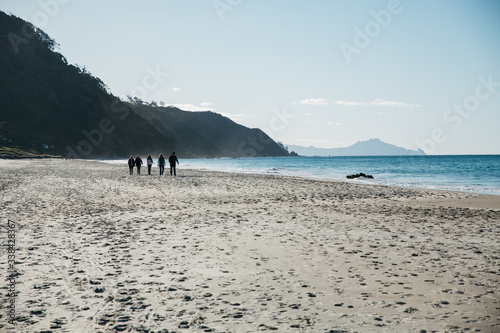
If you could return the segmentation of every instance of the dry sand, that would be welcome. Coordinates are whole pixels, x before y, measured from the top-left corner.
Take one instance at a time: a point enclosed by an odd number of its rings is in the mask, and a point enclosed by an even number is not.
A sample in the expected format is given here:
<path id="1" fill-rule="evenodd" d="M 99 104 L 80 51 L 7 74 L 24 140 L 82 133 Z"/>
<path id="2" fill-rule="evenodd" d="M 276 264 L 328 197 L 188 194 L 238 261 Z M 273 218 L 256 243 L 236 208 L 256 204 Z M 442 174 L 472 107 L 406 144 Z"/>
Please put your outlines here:
<path id="1" fill-rule="evenodd" d="M 453 192 L 419 190 L 287 177 L 184 170 L 180 169 L 177 177 L 153 175 L 129 176 L 127 167 L 87 161 L 41 160 L 0 160 L 1 244 L 7 243 L 7 219 L 16 223 L 16 305 L 17 327 L 8 324 L 7 252 L 1 252 L 0 332 L 115 332 L 253 332 L 257 331 L 328 332 L 500 332 L 499 247 L 500 197 Z"/>

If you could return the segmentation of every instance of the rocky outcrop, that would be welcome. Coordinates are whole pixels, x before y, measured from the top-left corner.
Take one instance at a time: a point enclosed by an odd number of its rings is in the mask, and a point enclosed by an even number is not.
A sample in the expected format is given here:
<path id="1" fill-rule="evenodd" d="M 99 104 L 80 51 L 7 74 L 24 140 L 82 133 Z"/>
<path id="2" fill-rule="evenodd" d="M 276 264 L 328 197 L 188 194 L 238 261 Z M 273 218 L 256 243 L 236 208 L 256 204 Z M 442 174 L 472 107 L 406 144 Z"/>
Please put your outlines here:
<path id="1" fill-rule="evenodd" d="M 373 179 L 375 178 L 371 175 L 369 175 L 362 173 L 358 173 L 360 174 L 347 175 L 346 178 L 349 179 L 366 178 Z"/>

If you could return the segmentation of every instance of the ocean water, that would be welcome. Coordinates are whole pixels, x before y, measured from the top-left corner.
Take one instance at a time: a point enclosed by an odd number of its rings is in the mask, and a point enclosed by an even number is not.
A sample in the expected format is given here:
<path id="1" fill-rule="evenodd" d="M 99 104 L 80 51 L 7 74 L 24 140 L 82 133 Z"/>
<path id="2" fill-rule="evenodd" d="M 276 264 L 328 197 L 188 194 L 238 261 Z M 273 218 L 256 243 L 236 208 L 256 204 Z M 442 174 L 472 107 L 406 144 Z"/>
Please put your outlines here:
<path id="1" fill-rule="evenodd" d="M 447 155 L 443 156 L 367 156 L 345 157 L 282 157 L 252 158 L 184 159 L 179 155 L 180 163 L 178 169 L 182 174 L 182 169 L 201 169 L 219 171 L 281 175 L 340 180 L 358 183 L 376 184 L 416 188 L 448 190 L 500 195 L 500 155 Z M 347 180 L 346 175 L 361 173 L 373 175 L 375 179 L 363 179 Z"/>

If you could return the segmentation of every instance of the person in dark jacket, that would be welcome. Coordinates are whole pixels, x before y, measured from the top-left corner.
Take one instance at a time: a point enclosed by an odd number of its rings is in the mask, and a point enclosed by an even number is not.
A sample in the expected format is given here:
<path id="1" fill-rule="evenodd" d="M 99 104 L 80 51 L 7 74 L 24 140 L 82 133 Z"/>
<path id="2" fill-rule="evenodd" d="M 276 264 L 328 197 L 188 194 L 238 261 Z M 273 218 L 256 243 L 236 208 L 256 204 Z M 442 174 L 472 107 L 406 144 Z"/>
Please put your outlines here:
<path id="1" fill-rule="evenodd" d="M 160 173 L 160 175 L 163 175 L 164 171 L 165 163 L 166 162 L 165 159 L 162 154 L 159 154 L 159 156 L 158 161 L 157 161 Z"/>
<path id="2" fill-rule="evenodd" d="M 151 173 L 151 169 L 153 164 L 153 160 L 151 156 L 152 155 L 148 155 L 147 159 L 148 175 L 152 174 Z"/>
<path id="3" fill-rule="evenodd" d="M 135 165 L 137 169 L 137 174 L 140 175 L 140 170 L 141 166 L 143 163 L 143 162 L 139 155 L 137 155 L 135 161 Z"/>
<path id="4" fill-rule="evenodd" d="M 129 172 L 131 176 L 133 173 L 133 168 L 135 164 L 135 162 L 133 156 L 130 156 L 129 161 L 128 159 Z"/>
<path id="5" fill-rule="evenodd" d="M 175 177 L 176 173 L 176 163 L 179 164 L 179 162 L 175 154 L 175 152 L 174 151 L 170 157 L 169 156 L 170 169 L 170 173 L 172 176 L 172 172 Z"/>

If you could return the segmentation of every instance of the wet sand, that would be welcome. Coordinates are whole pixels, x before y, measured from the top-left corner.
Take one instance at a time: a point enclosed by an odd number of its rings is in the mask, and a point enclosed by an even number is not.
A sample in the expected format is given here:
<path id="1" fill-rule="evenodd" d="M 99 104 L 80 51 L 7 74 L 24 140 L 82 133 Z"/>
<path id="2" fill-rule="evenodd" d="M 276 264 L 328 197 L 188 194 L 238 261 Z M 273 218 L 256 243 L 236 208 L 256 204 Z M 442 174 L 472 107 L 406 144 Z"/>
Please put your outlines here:
<path id="1" fill-rule="evenodd" d="M 176 177 L 153 175 L 129 176 L 127 167 L 87 161 L 41 160 L 0 160 L 1 245 L 7 244 L 8 219 L 16 225 L 16 326 L 8 324 L 7 252 L 1 253 L 0 332 L 116 332 L 248 332 L 265 331 L 316 332 L 500 332 L 500 258 L 499 247 L 500 196 L 365 185 L 291 177 L 183 170 L 181 164 Z"/>

